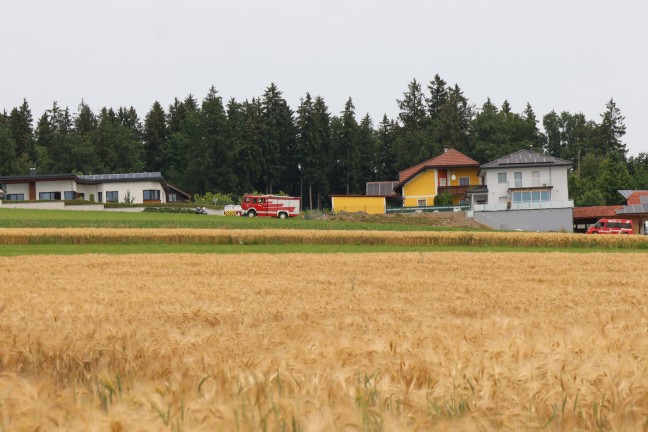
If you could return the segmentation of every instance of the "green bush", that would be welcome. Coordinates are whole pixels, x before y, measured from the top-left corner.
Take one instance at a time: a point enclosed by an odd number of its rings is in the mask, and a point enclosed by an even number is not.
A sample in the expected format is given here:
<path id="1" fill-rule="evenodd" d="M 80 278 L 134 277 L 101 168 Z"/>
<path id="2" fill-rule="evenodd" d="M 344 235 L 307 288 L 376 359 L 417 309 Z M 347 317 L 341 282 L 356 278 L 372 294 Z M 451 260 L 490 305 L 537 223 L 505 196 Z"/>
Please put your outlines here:
<path id="1" fill-rule="evenodd" d="M 451 193 L 447 192 L 443 192 L 443 193 L 436 195 L 434 199 L 434 205 L 437 206 L 449 206 L 453 205 L 453 198 Z"/>
<path id="2" fill-rule="evenodd" d="M 223 206 L 233 204 L 235 203 L 231 195 L 227 194 L 207 192 L 203 195 L 197 194 L 193 196 L 194 204 L 204 206 L 202 205 Z"/>

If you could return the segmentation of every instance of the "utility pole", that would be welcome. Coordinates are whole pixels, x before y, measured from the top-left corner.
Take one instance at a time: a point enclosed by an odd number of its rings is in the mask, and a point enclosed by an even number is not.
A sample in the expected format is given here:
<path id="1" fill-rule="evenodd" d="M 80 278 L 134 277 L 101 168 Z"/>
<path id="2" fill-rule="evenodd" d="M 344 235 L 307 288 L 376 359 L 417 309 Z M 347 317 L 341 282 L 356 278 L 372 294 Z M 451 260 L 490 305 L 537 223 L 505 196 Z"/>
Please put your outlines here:
<path id="1" fill-rule="evenodd" d="M 578 150 L 577 163 L 577 177 L 580 181 L 580 162 L 581 156 L 580 158 L 581 151 L 580 147 Z"/>

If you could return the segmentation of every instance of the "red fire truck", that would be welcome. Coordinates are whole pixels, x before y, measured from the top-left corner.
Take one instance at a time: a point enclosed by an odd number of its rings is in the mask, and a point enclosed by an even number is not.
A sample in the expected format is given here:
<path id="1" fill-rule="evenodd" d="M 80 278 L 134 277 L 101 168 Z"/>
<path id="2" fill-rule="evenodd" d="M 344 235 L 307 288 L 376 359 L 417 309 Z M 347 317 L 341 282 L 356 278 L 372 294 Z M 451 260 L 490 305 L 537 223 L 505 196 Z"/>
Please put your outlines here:
<path id="1" fill-rule="evenodd" d="M 242 215 L 250 217 L 276 217 L 283 219 L 290 217 L 298 216 L 300 212 L 300 198 L 296 197 L 269 195 L 244 195 L 241 205 Z"/>

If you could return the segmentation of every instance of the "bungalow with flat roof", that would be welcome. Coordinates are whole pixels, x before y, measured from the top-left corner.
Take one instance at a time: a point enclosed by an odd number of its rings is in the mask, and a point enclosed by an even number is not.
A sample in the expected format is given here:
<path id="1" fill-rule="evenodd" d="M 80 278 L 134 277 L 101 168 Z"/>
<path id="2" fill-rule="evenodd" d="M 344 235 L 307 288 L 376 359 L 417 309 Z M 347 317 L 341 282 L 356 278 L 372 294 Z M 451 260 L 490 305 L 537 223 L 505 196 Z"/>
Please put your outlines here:
<path id="1" fill-rule="evenodd" d="M 67 200 L 84 199 L 101 203 L 108 202 L 123 202 L 129 197 L 134 204 L 151 203 L 161 203 L 191 200 L 191 195 L 166 182 L 160 172 L 83 175 L 69 174 L 37 174 L 33 168 L 28 175 L 10 176 L 0 176 L 0 189 L 4 190 L 4 201 L 11 201 L 27 200 L 31 201 L 48 200 Z"/>

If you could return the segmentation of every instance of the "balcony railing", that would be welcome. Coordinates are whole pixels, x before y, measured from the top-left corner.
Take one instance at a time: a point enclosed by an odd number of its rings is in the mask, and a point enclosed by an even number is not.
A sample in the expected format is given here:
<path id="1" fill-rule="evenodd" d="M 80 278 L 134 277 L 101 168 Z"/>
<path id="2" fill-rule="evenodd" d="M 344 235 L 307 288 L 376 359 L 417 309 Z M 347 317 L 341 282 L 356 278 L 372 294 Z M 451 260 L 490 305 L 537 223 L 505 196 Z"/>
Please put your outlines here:
<path id="1" fill-rule="evenodd" d="M 442 186 L 438 186 L 438 193 L 440 194 L 446 192 L 448 192 L 453 195 L 465 195 L 466 191 L 473 188 L 474 188 L 480 185 L 475 185 L 471 184 L 469 185 L 464 185 Z"/>
<path id="2" fill-rule="evenodd" d="M 553 186 L 551 178 L 525 178 L 521 179 L 516 179 L 507 181 L 509 189 L 520 188 L 534 188 L 551 187 Z"/>
<path id="3" fill-rule="evenodd" d="M 534 202 L 521 202 L 511 203 L 510 208 L 508 204 L 477 204 L 472 207 L 473 211 L 494 211 L 517 210 L 542 209 L 572 208 L 573 208 L 574 204 L 573 200 L 568 200 L 566 201 L 556 201 Z"/>

